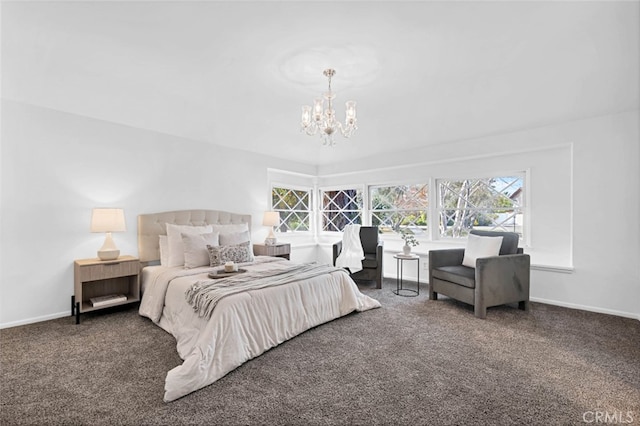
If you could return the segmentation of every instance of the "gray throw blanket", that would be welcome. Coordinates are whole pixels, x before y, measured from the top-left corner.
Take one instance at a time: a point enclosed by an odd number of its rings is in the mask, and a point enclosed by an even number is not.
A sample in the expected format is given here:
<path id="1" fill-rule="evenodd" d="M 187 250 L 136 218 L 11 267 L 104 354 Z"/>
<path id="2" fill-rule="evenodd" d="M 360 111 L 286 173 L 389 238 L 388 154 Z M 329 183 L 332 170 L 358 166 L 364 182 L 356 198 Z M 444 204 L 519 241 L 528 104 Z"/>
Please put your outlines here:
<path id="1" fill-rule="evenodd" d="M 283 270 L 271 271 L 249 272 L 236 275 L 226 278 L 214 280 L 204 280 L 193 283 L 185 295 L 187 301 L 200 316 L 209 319 L 217 303 L 224 297 L 246 291 L 281 285 L 301 280 L 312 278 L 321 275 L 338 271 L 346 274 L 346 270 L 328 265 L 312 263 L 296 265 Z"/>

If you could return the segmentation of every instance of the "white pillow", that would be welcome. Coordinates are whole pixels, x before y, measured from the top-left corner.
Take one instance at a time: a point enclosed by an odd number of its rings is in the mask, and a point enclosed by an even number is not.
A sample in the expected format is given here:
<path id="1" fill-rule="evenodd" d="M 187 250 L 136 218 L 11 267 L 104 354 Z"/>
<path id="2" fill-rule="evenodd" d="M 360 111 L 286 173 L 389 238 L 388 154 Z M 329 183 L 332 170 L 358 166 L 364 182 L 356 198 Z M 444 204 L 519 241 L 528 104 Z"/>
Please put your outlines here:
<path id="1" fill-rule="evenodd" d="M 248 231 L 242 232 L 237 232 L 225 234 L 221 234 L 219 239 L 220 243 L 219 246 L 237 245 L 246 242 L 250 242 L 250 235 Z"/>
<path id="2" fill-rule="evenodd" d="M 464 254 L 462 265 L 472 268 L 475 268 L 476 264 L 476 259 L 479 258 L 489 257 L 498 255 L 502 244 L 503 237 L 492 237 L 480 236 L 473 234 L 468 234 L 467 245 Z"/>
<path id="3" fill-rule="evenodd" d="M 184 267 L 188 269 L 203 266 L 209 266 L 210 262 L 207 245 L 214 246 L 218 246 L 218 241 L 219 233 L 215 232 L 210 233 L 200 234 L 191 234 L 181 233 L 181 235 L 184 247 Z"/>
<path id="4" fill-rule="evenodd" d="M 168 255 L 169 251 L 168 246 L 168 239 L 166 235 L 160 235 L 159 238 L 160 261 L 161 266 L 167 266 L 168 264 Z"/>
<path id="5" fill-rule="evenodd" d="M 196 234 L 209 233 L 213 232 L 211 225 L 201 226 L 178 225 L 170 224 L 166 224 L 167 231 L 169 254 L 167 267 L 184 266 L 184 247 L 181 235 L 182 233 L 191 234 Z"/>
<path id="6" fill-rule="evenodd" d="M 242 223 L 238 224 L 212 224 L 212 231 L 221 233 L 219 235 L 249 231 L 248 224 L 246 223 Z"/>

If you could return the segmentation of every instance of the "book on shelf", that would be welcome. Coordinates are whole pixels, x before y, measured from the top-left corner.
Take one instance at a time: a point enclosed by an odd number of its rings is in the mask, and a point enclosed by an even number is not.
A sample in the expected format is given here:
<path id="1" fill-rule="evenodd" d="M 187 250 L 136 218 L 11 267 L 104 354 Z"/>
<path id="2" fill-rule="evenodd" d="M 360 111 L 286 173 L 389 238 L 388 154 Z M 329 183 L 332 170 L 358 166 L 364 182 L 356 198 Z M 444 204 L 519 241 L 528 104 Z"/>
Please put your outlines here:
<path id="1" fill-rule="evenodd" d="M 93 307 L 103 306 L 119 302 L 126 301 L 128 297 L 123 294 L 111 294 L 109 295 L 99 296 L 91 298 L 90 297 L 90 301 Z"/>

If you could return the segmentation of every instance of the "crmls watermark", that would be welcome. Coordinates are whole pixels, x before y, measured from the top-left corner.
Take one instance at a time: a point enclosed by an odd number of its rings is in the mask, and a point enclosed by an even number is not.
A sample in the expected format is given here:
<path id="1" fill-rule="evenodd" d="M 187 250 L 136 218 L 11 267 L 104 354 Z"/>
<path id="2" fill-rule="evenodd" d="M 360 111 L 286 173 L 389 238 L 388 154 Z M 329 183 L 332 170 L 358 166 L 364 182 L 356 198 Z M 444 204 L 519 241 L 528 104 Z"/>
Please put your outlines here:
<path id="1" fill-rule="evenodd" d="M 587 411 L 583 413 L 582 418 L 585 423 L 604 424 L 630 424 L 634 422 L 633 412 L 629 411 L 625 412 L 621 411 L 611 411 L 613 412 L 605 411 L 595 410 L 593 411 Z"/>

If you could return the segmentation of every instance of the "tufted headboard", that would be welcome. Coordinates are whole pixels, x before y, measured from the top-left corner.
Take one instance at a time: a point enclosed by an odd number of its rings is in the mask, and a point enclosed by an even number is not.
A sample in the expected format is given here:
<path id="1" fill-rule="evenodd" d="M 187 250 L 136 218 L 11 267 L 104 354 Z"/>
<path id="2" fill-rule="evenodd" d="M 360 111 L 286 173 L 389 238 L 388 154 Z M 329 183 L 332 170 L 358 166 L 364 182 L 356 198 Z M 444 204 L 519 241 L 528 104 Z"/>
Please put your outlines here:
<path id="1" fill-rule="evenodd" d="M 233 224 L 246 223 L 251 231 L 251 215 L 237 214 L 223 211 L 213 210 L 182 210 L 180 211 L 175 211 L 147 214 L 142 214 L 138 216 L 138 247 L 139 257 L 141 262 L 150 262 L 160 260 L 159 241 L 159 235 L 166 235 L 166 223 L 182 225 L 190 225 L 199 226 L 213 224 Z"/>

